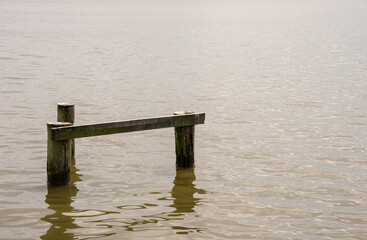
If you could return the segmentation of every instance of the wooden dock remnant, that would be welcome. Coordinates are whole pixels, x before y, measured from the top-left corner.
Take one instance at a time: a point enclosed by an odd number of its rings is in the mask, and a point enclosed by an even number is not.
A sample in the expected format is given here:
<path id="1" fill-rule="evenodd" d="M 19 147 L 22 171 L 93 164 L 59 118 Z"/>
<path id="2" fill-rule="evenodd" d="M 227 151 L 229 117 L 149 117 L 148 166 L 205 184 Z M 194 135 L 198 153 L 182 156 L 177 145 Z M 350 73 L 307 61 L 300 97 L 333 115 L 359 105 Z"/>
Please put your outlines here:
<path id="1" fill-rule="evenodd" d="M 74 139 L 88 137 L 129 132 L 174 127 L 175 132 L 176 166 L 180 168 L 192 167 L 194 164 L 194 139 L 195 125 L 200 124 L 204 124 L 205 120 L 205 113 L 183 112 L 175 112 L 174 115 L 158 117 L 130 120 L 83 125 L 73 125 L 75 114 L 73 104 L 65 103 L 60 103 L 58 106 L 58 114 L 57 118 L 58 122 L 47 124 L 48 133 L 47 168 L 48 183 L 51 185 L 63 185 L 68 183 L 70 178 L 70 165 L 71 161 L 75 161 L 75 144 Z"/>

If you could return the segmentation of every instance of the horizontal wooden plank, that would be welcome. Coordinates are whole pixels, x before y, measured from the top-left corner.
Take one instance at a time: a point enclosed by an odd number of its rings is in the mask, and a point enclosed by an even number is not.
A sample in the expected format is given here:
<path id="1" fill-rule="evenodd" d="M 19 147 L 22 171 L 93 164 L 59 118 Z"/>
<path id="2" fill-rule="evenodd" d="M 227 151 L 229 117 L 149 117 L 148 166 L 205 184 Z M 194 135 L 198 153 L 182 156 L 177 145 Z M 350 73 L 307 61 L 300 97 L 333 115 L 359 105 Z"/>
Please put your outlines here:
<path id="1" fill-rule="evenodd" d="M 139 119 L 123 121 L 103 123 L 84 125 L 77 126 L 63 127 L 52 128 L 52 139 L 57 141 L 69 139 L 88 137 L 120 133 L 155 129 L 173 127 L 187 126 L 199 124 L 203 124 L 205 120 L 205 113 L 193 113 L 191 114 L 177 115 L 158 117 L 153 118 Z"/>

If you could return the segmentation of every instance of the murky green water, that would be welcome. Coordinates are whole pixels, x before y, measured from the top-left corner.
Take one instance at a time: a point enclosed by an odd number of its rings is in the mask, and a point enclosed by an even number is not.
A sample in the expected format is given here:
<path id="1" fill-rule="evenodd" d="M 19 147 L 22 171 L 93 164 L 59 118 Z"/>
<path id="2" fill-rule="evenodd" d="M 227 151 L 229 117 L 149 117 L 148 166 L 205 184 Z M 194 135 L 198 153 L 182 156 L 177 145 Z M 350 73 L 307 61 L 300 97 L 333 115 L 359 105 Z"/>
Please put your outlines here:
<path id="1" fill-rule="evenodd" d="M 267 239 L 367 239 L 367 233 L 367 46 L 367 1 L 249 1 L 245 0 L 153 1 L 144 0 L 134 1 L 54 1 L 50 0 L 20 1 L 2 0 L 0 7 L 0 239 Z M 168 115 L 178 110 L 206 112 L 206 124 L 196 126 L 196 165 L 194 169 L 176 170 L 173 128 L 80 139 L 76 139 L 76 160 L 70 186 L 48 188 L 46 181 L 46 122 L 56 121 L 56 106 L 57 102 L 73 102 L 76 106 L 76 124 L 81 124 Z"/>

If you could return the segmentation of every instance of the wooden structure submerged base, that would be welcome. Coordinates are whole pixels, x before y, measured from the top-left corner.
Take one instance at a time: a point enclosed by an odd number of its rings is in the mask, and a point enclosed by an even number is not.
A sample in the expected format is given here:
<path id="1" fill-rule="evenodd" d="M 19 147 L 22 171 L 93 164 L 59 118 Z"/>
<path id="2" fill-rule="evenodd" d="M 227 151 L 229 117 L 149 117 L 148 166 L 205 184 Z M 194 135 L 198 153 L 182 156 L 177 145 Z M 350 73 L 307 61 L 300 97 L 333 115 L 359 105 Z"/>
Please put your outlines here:
<path id="1" fill-rule="evenodd" d="M 194 166 L 194 147 L 195 125 L 200 124 L 204 124 L 205 120 L 205 113 L 196 113 L 187 111 L 183 112 L 175 112 L 174 115 L 141 119 L 92 124 L 75 126 L 74 123 L 75 114 L 74 105 L 69 103 L 58 103 L 58 109 L 57 122 L 53 123 L 47 123 L 48 142 L 47 143 L 47 177 L 49 185 L 63 185 L 68 183 L 70 179 L 70 164 L 75 161 L 75 138 L 80 138 L 120 133 L 172 127 L 175 127 L 175 138 L 176 166 L 180 168 L 186 168 Z"/>

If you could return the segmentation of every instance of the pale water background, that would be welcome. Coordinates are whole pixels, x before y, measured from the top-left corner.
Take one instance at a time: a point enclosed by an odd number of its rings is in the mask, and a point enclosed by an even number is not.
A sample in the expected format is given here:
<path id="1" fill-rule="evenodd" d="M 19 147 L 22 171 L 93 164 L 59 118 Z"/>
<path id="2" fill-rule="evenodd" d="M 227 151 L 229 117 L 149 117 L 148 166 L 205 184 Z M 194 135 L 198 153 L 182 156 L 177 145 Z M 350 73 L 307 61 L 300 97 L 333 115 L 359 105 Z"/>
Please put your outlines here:
<path id="1" fill-rule="evenodd" d="M 95 0 L 64 1 L 49 0 L 0 0 L 0 239 L 224 239 L 367 239 L 367 1 L 315 0 Z M 45 166 L 46 162 L 46 122 L 55 121 L 57 102 L 71 102 L 76 104 L 76 124 L 80 124 L 166 115 L 178 110 L 206 111 L 206 124 L 196 126 L 196 169 L 176 172 L 173 129 L 167 129 L 82 139 L 76 141 L 76 169 L 70 186 L 47 190 Z"/>

